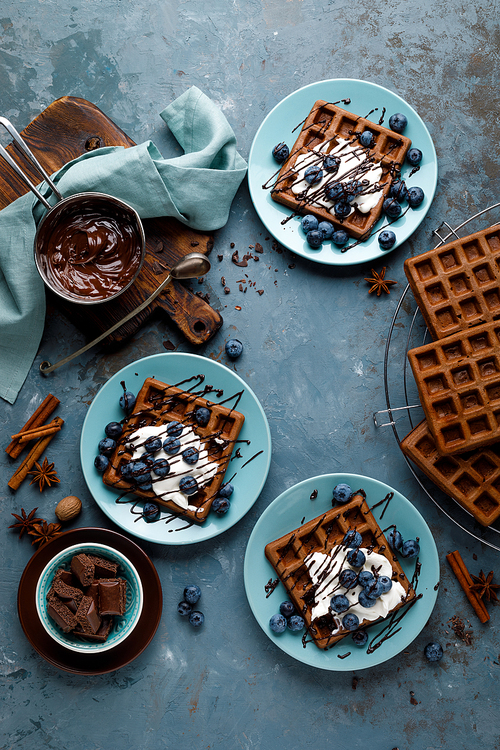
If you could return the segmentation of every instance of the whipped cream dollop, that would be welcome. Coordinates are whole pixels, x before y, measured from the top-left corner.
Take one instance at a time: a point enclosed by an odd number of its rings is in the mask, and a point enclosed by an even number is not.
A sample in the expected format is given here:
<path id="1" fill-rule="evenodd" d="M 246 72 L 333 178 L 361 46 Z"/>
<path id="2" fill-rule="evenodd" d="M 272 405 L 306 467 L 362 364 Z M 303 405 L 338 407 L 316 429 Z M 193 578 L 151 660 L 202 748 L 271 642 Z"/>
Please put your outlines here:
<path id="1" fill-rule="evenodd" d="M 151 469 L 152 490 L 160 499 L 174 501 L 181 509 L 189 509 L 189 503 L 188 496 L 180 491 L 179 483 L 183 477 L 190 476 L 195 478 L 200 488 L 209 483 L 218 471 L 218 464 L 210 460 L 206 448 L 202 446 L 201 440 L 190 426 L 182 425 L 182 432 L 179 437 L 175 437 L 180 441 L 180 450 L 176 455 L 167 454 L 163 448 L 151 455 L 154 460 L 166 459 L 170 466 L 170 473 L 165 477 L 158 477 Z M 132 453 L 132 460 L 139 460 L 145 453 L 145 442 L 150 438 L 160 437 L 163 441 L 168 437 L 167 430 L 168 424 L 162 425 L 152 425 L 141 427 L 127 438 L 126 446 Z M 200 455 L 196 464 L 189 464 L 182 458 L 182 453 L 187 447 L 196 449 Z"/>
<path id="2" fill-rule="evenodd" d="M 339 201 L 331 201 L 326 195 L 325 189 L 337 183 L 345 184 L 354 180 L 358 180 L 363 183 L 363 191 L 350 201 L 351 214 L 356 206 L 361 213 L 367 213 L 376 206 L 382 194 L 382 190 L 379 186 L 382 175 L 382 167 L 380 163 L 371 163 L 368 150 L 346 139 L 338 138 L 336 146 L 332 150 L 327 151 L 330 141 L 324 144 L 298 156 L 293 169 L 297 176 L 291 188 L 293 193 L 299 196 L 304 192 L 304 198 L 307 205 L 324 208 L 334 215 L 334 204 Z M 305 172 L 307 168 L 314 165 L 322 169 L 323 175 L 320 181 L 310 184 L 305 180 Z M 339 168 L 336 174 L 327 171 L 322 167 L 323 157 L 327 156 L 340 158 Z"/>
<path id="3" fill-rule="evenodd" d="M 358 601 L 362 587 L 358 585 L 351 589 L 347 589 L 339 584 L 339 575 L 342 570 L 350 569 L 358 573 L 364 570 L 376 572 L 377 576 L 386 576 L 392 579 L 393 570 L 389 560 L 383 555 L 374 552 L 367 548 L 360 548 L 365 555 L 366 561 L 362 568 L 355 568 L 348 563 L 346 557 L 349 550 L 344 546 L 338 545 L 328 553 L 314 552 L 307 556 L 304 561 L 308 569 L 312 581 L 317 588 L 312 606 L 312 620 L 329 613 L 333 615 L 337 628 L 332 634 L 341 628 L 341 621 L 347 612 L 358 615 L 360 623 L 364 620 L 373 621 L 387 616 L 405 597 L 406 593 L 401 583 L 393 580 L 392 588 L 386 593 L 377 598 L 376 604 L 370 608 L 363 607 Z M 348 611 L 339 614 L 330 611 L 330 603 L 332 596 L 342 594 L 346 596 L 350 603 Z"/>

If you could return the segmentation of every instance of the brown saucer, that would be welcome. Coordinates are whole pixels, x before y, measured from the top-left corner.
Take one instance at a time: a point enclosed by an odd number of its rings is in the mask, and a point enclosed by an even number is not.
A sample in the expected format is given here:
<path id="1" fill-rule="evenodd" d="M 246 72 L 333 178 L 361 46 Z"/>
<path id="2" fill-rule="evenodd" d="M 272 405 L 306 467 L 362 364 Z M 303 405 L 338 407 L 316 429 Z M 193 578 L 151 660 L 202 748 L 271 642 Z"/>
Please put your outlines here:
<path id="1" fill-rule="evenodd" d="M 149 644 L 155 634 L 160 621 L 162 610 L 162 593 L 161 584 L 155 567 L 147 555 L 138 545 L 119 533 L 101 528 L 86 527 L 67 531 L 37 551 L 28 563 L 21 577 L 18 592 L 18 614 L 24 633 L 35 650 L 48 662 L 59 669 L 76 674 L 87 675 L 104 674 L 124 667 L 140 655 Z M 91 542 L 105 544 L 114 548 L 126 555 L 135 567 L 142 582 L 144 597 L 144 607 L 138 623 L 128 638 L 114 648 L 99 654 L 81 654 L 66 649 L 51 639 L 41 624 L 36 610 L 35 593 L 39 576 L 52 557 L 67 547 L 84 542 Z"/>

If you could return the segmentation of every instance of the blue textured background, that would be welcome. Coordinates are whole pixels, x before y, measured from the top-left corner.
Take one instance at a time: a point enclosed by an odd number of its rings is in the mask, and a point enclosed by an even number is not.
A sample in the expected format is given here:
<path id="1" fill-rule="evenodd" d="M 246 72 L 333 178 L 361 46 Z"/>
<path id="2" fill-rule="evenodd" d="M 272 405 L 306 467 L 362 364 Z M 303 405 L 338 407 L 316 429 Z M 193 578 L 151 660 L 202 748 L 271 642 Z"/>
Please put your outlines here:
<path id="1" fill-rule="evenodd" d="M 43 382 L 38 373 L 39 361 L 58 359 L 84 343 L 82 335 L 57 311 L 50 310 L 39 355 L 15 406 L 0 405 L 3 446 L 49 389 L 60 398 L 65 427 L 53 456 L 62 484 L 42 494 L 26 482 L 14 496 L 6 486 L 14 467 L 3 452 L 1 459 L 0 513 L 3 566 L 0 582 L 1 749 L 118 750 L 125 748 L 254 749 L 344 747 L 410 750 L 499 748 L 498 695 L 499 656 L 498 607 L 491 606 L 491 623 L 481 627 L 445 561 L 446 552 L 459 548 L 471 572 L 495 570 L 500 582 L 500 556 L 453 525 L 424 495 L 404 463 L 390 428 L 375 429 L 371 413 L 385 407 L 383 368 L 385 339 L 404 283 L 403 260 L 436 244 L 431 232 L 445 220 L 455 225 L 499 199 L 498 3 L 487 0 L 477 7 L 455 0 L 416 3 L 376 0 L 363 4 L 305 0 L 269 0 L 129 2 L 125 0 L 0 2 L 0 111 L 20 129 L 56 98 L 69 94 L 93 101 L 137 142 L 151 137 L 167 157 L 178 148 L 157 113 L 193 83 L 219 104 L 234 129 L 244 158 L 263 118 L 285 95 L 315 80 L 338 77 L 370 80 L 397 92 L 417 110 L 432 134 L 438 155 L 439 179 L 436 198 L 423 224 L 410 240 L 387 257 L 387 277 L 398 280 L 389 297 L 368 296 L 369 267 L 326 269 L 276 249 L 254 211 L 244 182 L 235 200 L 227 226 L 216 234 L 212 269 L 201 288 L 224 317 L 224 327 L 199 353 L 232 366 L 258 395 L 270 421 L 274 451 L 269 479 L 257 503 L 239 524 L 215 540 L 179 549 L 143 544 L 158 569 L 164 589 L 164 616 L 151 646 L 131 666 L 101 677 L 74 677 L 50 667 L 32 650 L 17 620 L 16 597 L 20 575 L 32 552 L 30 543 L 7 530 L 13 512 L 38 505 L 40 515 L 51 519 L 57 500 L 70 493 L 80 496 L 85 507 L 76 524 L 113 527 L 86 491 L 79 463 L 79 434 L 86 410 L 101 385 L 128 361 L 164 350 L 164 342 L 171 341 L 179 351 L 196 351 L 164 322 L 152 322 L 118 353 L 103 355 L 96 349 Z M 302 665 L 276 649 L 253 619 L 244 594 L 242 570 L 246 542 L 259 515 L 281 491 L 310 476 L 337 470 L 369 475 L 398 488 L 424 514 L 435 536 L 443 571 L 436 610 L 420 636 L 406 651 L 381 667 L 356 673 L 327 673 Z M 176 605 L 185 583 L 201 584 L 206 625 L 197 632 L 176 615 Z M 265 294 L 239 293 L 235 282 L 243 272 L 231 263 L 231 241 L 241 253 L 259 241 L 265 249 L 260 261 L 246 270 Z M 471 623 L 472 646 L 457 639 L 447 623 L 454 614 Z M 438 666 L 426 663 L 422 648 L 432 638 L 443 642 L 446 654 Z M 245 352 L 235 365 L 225 361 L 224 342 L 234 334 L 244 342 Z M 391 359 L 390 388 L 400 389 L 401 369 Z M 396 331 L 403 337 L 411 312 L 406 301 Z M 225 276 L 232 295 L 223 295 L 220 276 Z"/>

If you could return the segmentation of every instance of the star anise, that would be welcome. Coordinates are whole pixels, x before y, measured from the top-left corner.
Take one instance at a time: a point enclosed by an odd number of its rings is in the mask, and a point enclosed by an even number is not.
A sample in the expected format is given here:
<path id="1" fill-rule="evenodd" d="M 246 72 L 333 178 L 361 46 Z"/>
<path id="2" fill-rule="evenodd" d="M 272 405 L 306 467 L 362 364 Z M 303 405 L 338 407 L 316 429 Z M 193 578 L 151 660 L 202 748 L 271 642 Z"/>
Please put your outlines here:
<path id="1" fill-rule="evenodd" d="M 33 529 L 28 532 L 34 539 L 31 545 L 37 544 L 40 548 L 60 535 L 61 531 L 61 525 L 57 523 L 48 523 L 44 520 L 39 524 L 34 524 Z"/>
<path id="2" fill-rule="evenodd" d="M 28 472 L 28 474 L 33 476 L 30 486 L 38 481 L 40 492 L 47 486 L 51 486 L 51 484 L 59 483 L 60 481 L 54 468 L 54 463 L 49 463 L 47 458 L 45 457 L 41 466 L 38 462 L 35 462 L 35 470 Z"/>
<path id="3" fill-rule="evenodd" d="M 378 273 L 373 269 L 371 269 L 372 277 L 363 279 L 367 282 L 372 285 L 368 293 L 376 292 L 377 296 L 380 296 L 383 291 L 390 295 L 389 286 L 397 283 L 396 281 L 385 279 L 386 267 L 385 267 Z"/>
<path id="4" fill-rule="evenodd" d="M 9 526 L 9 528 L 18 529 L 19 531 L 19 538 L 21 538 L 26 530 L 28 533 L 32 528 L 34 524 L 41 522 L 43 519 L 36 517 L 35 516 L 37 509 L 38 508 L 34 508 L 28 515 L 22 507 L 21 510 L 21 516 L 15 513 L 11 513 L 15 518 L 17 522 Z"/>
<path id="5" fill-rule="evenodd" d="M 470 575 L 475 583 L 469 588 L 478 594 L 480 598 L 484 598 L 488 601 L 498 601 L 498 597 L 496 591 L 500 589 L 500 585 L 492 583 L 493 575 L 493 571 L 490 571 L 486 576 L 481 569 L 479 576 Z"/>

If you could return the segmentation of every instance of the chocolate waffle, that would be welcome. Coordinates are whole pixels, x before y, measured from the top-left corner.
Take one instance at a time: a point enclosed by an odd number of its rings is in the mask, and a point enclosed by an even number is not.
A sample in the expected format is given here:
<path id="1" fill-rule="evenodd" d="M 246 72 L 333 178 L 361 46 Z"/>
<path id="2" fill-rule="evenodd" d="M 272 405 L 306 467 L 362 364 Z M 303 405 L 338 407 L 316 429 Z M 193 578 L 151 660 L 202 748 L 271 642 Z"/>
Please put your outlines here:
<path id="1" fill-rule="evenodd" d="M 500 361 L 499 350 L 500 322 L 492 321 L 409 351 L 408 355 L 419 393 L 419 397 L 438 450 L 441 454 L 448 455 L 474 450 L 500 440 Z"/>
<path id="2" fill-rule="evenodd" d="M 415 298 L 433 339 L 439 339 L 479 324 L 500 318 L 500 227 L 493 227 L 449 243 L 405 261 L 404 269 Z"/>
<path id="3" fill-rule="evenodd" d="M 453 498 L 475 518 L 481 525 L 490 526 L 500 515 L 500 443 L 468 453 L 452 456 L 444 456 L 439 453 L 426 421 L 422 420 L 404 439 L 401 443 L 402 452 L 413 461 L 421 471 L 439 487 L 444 493 Z"/>
<path id="4" fill-rule="evenodd" d="M 381 215 L 383 200 L 387 197 L 393 176 L 400 170 L 411 143 L 409 139 L 386 128 L 325 101 L 317 100 L 307 117 L 288 159 L 281 169 L 271 191 L 271 198 L 300 214 L 311 213 L 319 219 L 331 222 L 338 228 L 344 228 L 352 238 L 359 239 L 366 238 Z M 344 220 L 336 217 L 333 207 L 341 199 L 331 200 L 325 195 L 327 188 L 368 179 L 368 169 L 378 164 L 382 168 L 375 185 L 365 185 L 357 198 L 370 196 L 374 205 L 364 213 L 356 207 Z M 355 153 L 351 153 L 345 158 L 349 161 L 348 172 L 340 179 L 326 169 L 324 159 L 339 145 L 339 139 L 345 140 L 355 148 Z M 302 180 L 300 191 L 296 194 L 293 189 L 294 183 L 298 184 L 300 171 L 305 166 L 319 166 L 323 171 L 323 180 L 310 186 Z M 360 146 L 359 135 L 367 129 L 375 136 L 370 148 Z M 356 195 L 350 195 L 348 186 L 346 195 L 356 201 Z M 346 151 L 340 151 L 334 155 L 342 156 Z"/>
<path id="5" fill-rule="evenodd" d="M 147 378 L 139 393 L 132 414 L 125 420 L 123 432 L 111 457 L 103 478 L 104 483 L 124 493 L 132 493 L 145 500 L 153 501 L 167 508 L 173 513 L 202 524 L 206 519 L 222 482 L 234 446 L 245 419 L 244 415 L 234 409 L 209 401 L 198 393 L 188 391 L 161 382 L 153 378 Z M 176 487 L 167 489 L 151 467 L 132 476 L 126 467 L 134 461 L 139 461 L 136 454 L 145 452 L 145 441 L 134 436 L 137 431 L 154 428 L 162 443 L 168 438 L 167 427 L 174 422 L 180 423 L 183 428 L 182 447 L 196 445 L 199 439 L 199 460 L 193 465 L 186 463 L 182 456 L 184 449 L 175 454 L 164 454 L 162 450 L 152 454 L 152 460 L 162 456 L 169 462 L 170 470 L 166 479 Z M 187 495 L 179 491 L 179 480 L 201 473 L 197 491 Z M 195 418 L 195 411 L 200 407 L 208 408 L 210 415 L 207 425 L 200 425 Z M 144 480 L 150 477 L 152 481 L 150 489 Z"/>
<path id="6" fill-rule="evenodd" d="M 351 633 L 336 622 L 332 613 L 313 619 L 314 597 L 318 587 L 313 583 L 307 564 L 307 557 L 316 552 L 332 554 L 334 560 L 341 549 L 343 558 L 347 548 L 342 544 L 345 534 L 351 530 L 358 531 L 362 537 L 361 547 L 383 556 L 389 563 L 393 572 L 391 579 L 401 584 L 403 593 L 390 612 L 394 612 L 415 598 L 415 594 L 395 555 L 390 549 L 383 533 L 369 509 L 363 491 L 359 491 L 346 504 L 331 509 L 278 539 L 266 545 L 265 550 L 266 557 L 274 568 L 297 610 L 304 618 L 308 635 L 319 648 L 327 649 Z M 360 620 L 359 628 L 365 627 L 379 621 L 380 617 L 375 620 Z M 336 593 L 345 593 L 339 582 Z"/>

